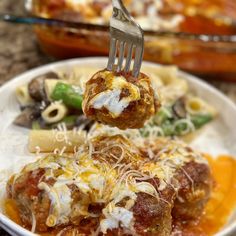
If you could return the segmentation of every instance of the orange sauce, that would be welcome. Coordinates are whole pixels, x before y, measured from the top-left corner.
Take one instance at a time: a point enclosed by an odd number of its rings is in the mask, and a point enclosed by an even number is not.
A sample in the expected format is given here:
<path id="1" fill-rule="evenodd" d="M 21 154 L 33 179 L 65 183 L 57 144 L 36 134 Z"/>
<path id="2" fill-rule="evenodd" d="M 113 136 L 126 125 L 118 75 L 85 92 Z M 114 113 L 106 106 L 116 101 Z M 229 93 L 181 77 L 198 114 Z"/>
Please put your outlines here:
<path id="1" fill-rule="evenodd" d="M 214 234 L 220 230 L 224 225 L 236 205 L 236 160 L 229 156 L 220 156 L 214 160 L 210 155 L 205 155 L 205 156 L 209 162 L 212 172 L 213 177 L 215 182 L 210 199 L 206 206 L 205 211 L 199 222 L 192 225 L 187 225 L 186 228 L 181 227 L 182 232 L 181 236 L 209 236 Z M 14 201 L 8 198 L 5 202 L 5 212 L 8 217 L 18 224 L 22 226 L 22 223 Z M 44 236 L 49 236 L 56 235 L 60 229 L 58 229 L 51 232 L 40 234 Z"/>
<path id="2" fill-rule="evenodd" d="M 22 222 L 21 221 L 19 212 L 17 211 L 17 207 L 15 201 L 11 199 L 6 199 L 5 202 L 5 212 L 6 214 L 11 220 L 20 225 L 22 225 Z"/>
<path id="3" fill-rule="evenodd" d="M 206 155 L 206 157 L 209 162 L 215 182 L 215 186 L 212 192 L 211 198 L 206 206 L 205 212 L 199 223 L 198 227 L 201 227 L 207 235 L 212 235 L 218 231 L 223 227 L 233 210 L 236 205 L 236 160 L 229 156 L 220 156 L 216 159 L 211 158 L 210 156 Z"/>

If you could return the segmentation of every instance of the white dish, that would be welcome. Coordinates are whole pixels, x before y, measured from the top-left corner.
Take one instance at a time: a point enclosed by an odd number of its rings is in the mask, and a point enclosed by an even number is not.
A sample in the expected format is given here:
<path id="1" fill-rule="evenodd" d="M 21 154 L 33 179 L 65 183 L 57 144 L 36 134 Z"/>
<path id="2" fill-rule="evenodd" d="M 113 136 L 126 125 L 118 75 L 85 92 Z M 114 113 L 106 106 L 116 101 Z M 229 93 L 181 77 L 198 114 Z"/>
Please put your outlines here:
<path id="1" fill-rule="evenodd" d="M 15 127 L 12 123 L 14 119 L 19 112 L 19 106 L 14 95 L 15 88 L 21 84 L 25 83 L 36 76 L 50 71 L 67 70 L 73 67 L 83 70 L 87 67 L 93 67 L 92 73 L 99 69 L 105 68 L 107 58 L 84 58 L 64 61 L 40 67 L 27 72 L 15 78 L 0 88 L 0 135 L 1 139 L 0 144 L 0 199 L 3 199 L 5 191 L 5 182 L 8 177 L 27 163 L 35 160 L 27 151 L 28 130 L 23 128 Z M 236 157 L 236 144 L 235 146 L 236 134 L 235 124 L 236 116 L 236 105 L 220 92 L 204 82 L 195 77 L 185 73 L 180 72 L 182 76 L 187 80 L 192 91 L 213 105 L 219 112 L 217 119 L 202 130 L 195 140 L 190 144 L 194 147 L 203 152 L 211 154 L 215 156 L 219 154 L 228 154 Z M 0 205 L 0 226 L 13 235 L 34 235 L 13 222 L 4 215 L 2 205 Z M 216 236 L 236 235 L 236 210 L 235 210 L 228 223 Z M 159 65 L 145 62 L 143 65 L 143 71 L 148 74 L 151 71 L 156 69 Z"/>

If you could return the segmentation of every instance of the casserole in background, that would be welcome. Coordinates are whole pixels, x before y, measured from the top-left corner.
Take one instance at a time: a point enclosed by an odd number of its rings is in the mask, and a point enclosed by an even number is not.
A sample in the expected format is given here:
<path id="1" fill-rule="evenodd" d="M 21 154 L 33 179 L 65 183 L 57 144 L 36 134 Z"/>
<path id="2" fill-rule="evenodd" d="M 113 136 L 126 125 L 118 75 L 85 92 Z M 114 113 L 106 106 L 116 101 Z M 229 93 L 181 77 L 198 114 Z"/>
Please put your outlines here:
<path id="1" fill-rule="evenodd" d="M 174 64 L 184 70 L 198 75 L 203 77 L 236 81 L 236 70 L 234 63 L 236 60 L 236 43 L 235 41 L 236 29 L 234 20 L 236 20 L 236 3 L 232 0 L 214 0 L 210 3 L 202 0 L 198 1 L 184 0 L 165 0 L 160 4 L 161 1 L 142 1 L 142 4 L 151 4 L 150 10 L 148 7 L 144 12 L 131 11 L 135 7 L 131 4 L 136 0 L 127 0 L 126 2 L 130 8 L 129 9 L 146 32 L 145 43 L 145 52 L 144 59 L 164 64 Z M 94 30 L 74 29 L 39 26 L 35 26 L 35 32 L 43 51 L 52 56 L 61 59 L 82 56 L 92 56 L 97 55 L 104 56 L 108 55 L 109 36 L 108 32 Z M 104 0 L 100 1 L 92 0 L 86 2 L 86 6 L 92 2 L 95 13 L 87 10 L 91 8 L 80 8 L 74 1 L 64 0 L 59 1 L 49 0 L 32 0 L 31 4 L 30 13 L 37 16 L 51 18 L 55 18 L 70 21 L 82 21 L 94 24 L 107 24 L 109 20 L 109 0 Z M 148 34 L 147 30 L 157 31 L 155 34 Z M 153 5 L 158 13 L 153 14 Z M 108 8 L 106 16 L 104 12 Z"/>

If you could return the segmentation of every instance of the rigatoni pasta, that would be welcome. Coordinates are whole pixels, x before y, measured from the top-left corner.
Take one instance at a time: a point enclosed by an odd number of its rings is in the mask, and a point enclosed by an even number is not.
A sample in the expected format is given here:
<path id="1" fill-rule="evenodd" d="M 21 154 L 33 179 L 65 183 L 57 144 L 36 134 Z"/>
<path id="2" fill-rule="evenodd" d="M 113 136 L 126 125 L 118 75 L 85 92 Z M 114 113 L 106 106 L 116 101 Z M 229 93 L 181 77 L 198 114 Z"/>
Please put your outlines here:
<path id="1" fill-rule="evenodd" d="M 63 131 L 49 130 L 51 131 L 45 130 L 31 130 L 29 134 L 29 140 L 28 147 L 29 151 L 33 153 L 40 152 L 45 152 L 47 153 L 57 151 L 74 152 L 75 148 L 80 146 L 81 145 L 85 142 L 86 133 L 83 131 Z"/>
<path id="2" fill-rule="evenodd" d="M 44 82 L 44 86 L 46 94 L 48 100 L 50 101 L 52 100 L 51 98 L 51 94 L 52 94 L 55 87 L 58 82 L 58 80 L 56 79 L 46 79 Z"/>
<path id="3" fill-rule="evenodd" d="M 62 120 L 67 114 L 68 110 L 66 106 L 60 102 L 53 102 L 43 111 L 41 115 L 42 115 L 43 120 L 48 124 L 56 123 Z"/>
<path id="4" fill-rule="evenodd" d="M 17 88 L 15 92 L 16 93 L 16 97 L 18 101 L 21 104 L 19 105 L 25 106 L 33 103 L 33 99 L 30 96 L 28 89 L 28 85 L 24 85 L 17 87 Z"/>
<path id="5" fill-rule="evenodd" d="M 215 109 L 214 109 L 210 106 L 204 101 L 200 98 L 195 96 L 187 96 L 186 99 L 186 108 L 188 112 L 192 115 L 201 114 L 210 114 L 215 115 Z"/>

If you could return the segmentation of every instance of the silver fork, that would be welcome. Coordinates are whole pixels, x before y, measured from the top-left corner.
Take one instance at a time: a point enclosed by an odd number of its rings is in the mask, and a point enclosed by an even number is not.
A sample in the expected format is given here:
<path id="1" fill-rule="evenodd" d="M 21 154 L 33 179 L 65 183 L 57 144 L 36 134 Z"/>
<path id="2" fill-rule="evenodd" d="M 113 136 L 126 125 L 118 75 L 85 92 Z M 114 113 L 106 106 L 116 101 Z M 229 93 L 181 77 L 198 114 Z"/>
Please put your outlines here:
<path id="1" fill-rule="evenodd" d="M 122 70 L 125 53 L 127 48 L 127 54 L 124 69 L 125 73 L 126 72 L 130 71 L 131 61 L 134 54 L 134 63 L 132 73 L 133 77 L 138 77 L 142 63 L 144 47 L 144 39 L 143 32 L 141 28 L 134 20 L 130 15 L 124 6 L 121 0 L 112 0 L 113 8 L 113 13 L 112 17 L 110 21 L 110 45 L 109 58 L 107 68 L 109 71 L 116 70 L 118 73 Z M 116 54 L 118 57 L 118 61 L 116 69 L 114 66 L 116 59 Z M 119 46 L 119 54 L 117 52 Z"/>

